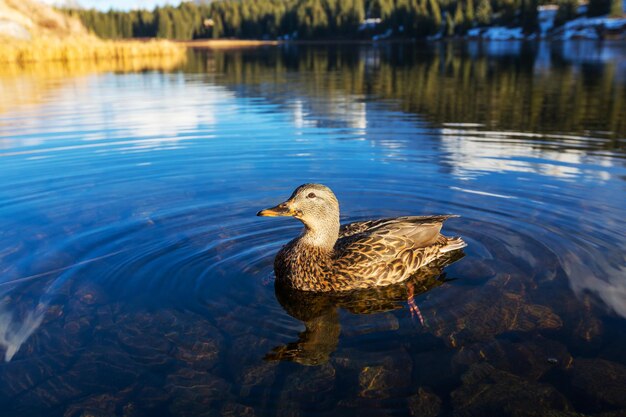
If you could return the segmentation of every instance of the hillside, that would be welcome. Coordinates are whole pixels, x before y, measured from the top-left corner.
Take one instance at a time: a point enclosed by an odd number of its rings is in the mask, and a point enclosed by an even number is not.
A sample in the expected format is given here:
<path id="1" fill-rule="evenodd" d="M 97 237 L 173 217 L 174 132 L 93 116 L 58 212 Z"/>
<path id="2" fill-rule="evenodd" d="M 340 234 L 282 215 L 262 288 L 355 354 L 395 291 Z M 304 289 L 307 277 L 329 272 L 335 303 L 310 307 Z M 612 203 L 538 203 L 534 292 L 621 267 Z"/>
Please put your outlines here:
<path id="1" fill-rule="evenodd" d="M 591 39 L 623 39 L 626 31 L 623 0 L 590 0 L 582 4 L 575 0 L 545 0 L 279 0 L 215 0 L 199 5 L 186 0 L 176 6 L 157 7 L 152 10 L 130 11 L 101 11 L 93 9 L 64 9 L 68 15 L 78 17 L 89 30 L 105 39 L 156 38 L 180 40 L 213 39 L 243 39 L 289 41 L 381 40 L 386 39 L 432 39 L 474 37 L 490 39 L 584 38 Z"/>
<path id="2" fill-rule="evenodd" d="M 165 40 L 155 41 L 105 41 L 90 33 L 77 18 L 61 13 L 46 5 L 33 0 L 0 0 L 0 63 L 23 65 L 40 62 L 60 62 L 93 61 L 104 67 L 125 70 L 131 68 L 161 68 L 163 63 L 170 68 L 174 61 L 179 62 L 185 58 L 185 47 Z M 13 65 L 0 67 L 0 73 L 6 73 L 8 68 L 10 73 L 20 72 L 24 68 Z M 136 61 L 138 59 L 144 60 L 148 58 L 154 61 L 148 64 Z M 156 58 L 164 62 L 155 62 Z M 135 60 L 130 66 L 130 60 Z"/>
<path id="3" fill-rule="evenodd" d="M 83 37 L 89 34 L 79 20 L 58 12 L 52 8 L 44 4 L 39 3 L 33 0 L 0 0 L 0 38 L 19 40 L 30 40 L 40 38 L 47 38 L 62 39 L 70 37 Z"/>

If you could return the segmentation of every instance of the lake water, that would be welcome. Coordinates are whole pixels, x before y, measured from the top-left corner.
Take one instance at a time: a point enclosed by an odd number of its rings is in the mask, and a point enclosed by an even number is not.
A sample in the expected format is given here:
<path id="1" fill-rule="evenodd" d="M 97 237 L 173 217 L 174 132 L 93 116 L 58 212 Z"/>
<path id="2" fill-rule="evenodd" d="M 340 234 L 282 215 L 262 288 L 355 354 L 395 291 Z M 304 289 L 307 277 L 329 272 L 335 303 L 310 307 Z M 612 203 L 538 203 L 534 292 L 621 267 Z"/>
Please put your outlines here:
<path id="1" fill-rule="evenodd" d="M 168 71 L 17 74 L 0 78 L 0 403 L 2 416 L 453 416 L 626 415 L 626 46 L 612 43 L 531 44 L 502 42 L 423 45 L 287 46 L 217 52 L 191 51 L 185 64 Z M 296 295 L 274 289 L 272 265 L 275 252 L 301 229 L 297 220 L 256 218 L 255 212 L 284 200 L 296 186 L 317 181 L 333 188 L 341 204 L 343 222 L 390 216 L 454 213 L 463 217 L 447 221 L 443 233 L 462 236 L 469 246 L 448 263 L 421 272 L 415 299 L 425 323 L 410 315 L 405 285 L 337 297 Z"/>

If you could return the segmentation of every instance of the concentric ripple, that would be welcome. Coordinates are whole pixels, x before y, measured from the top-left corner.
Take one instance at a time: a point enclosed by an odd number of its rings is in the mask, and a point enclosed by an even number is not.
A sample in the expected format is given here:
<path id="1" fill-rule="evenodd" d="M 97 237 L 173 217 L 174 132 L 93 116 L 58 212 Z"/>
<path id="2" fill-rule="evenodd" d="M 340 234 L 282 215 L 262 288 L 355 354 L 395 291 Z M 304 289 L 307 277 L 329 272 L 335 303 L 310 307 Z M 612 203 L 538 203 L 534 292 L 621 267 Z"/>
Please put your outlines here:
<path id="1" fill-rule="evenodd" d="M 213 415 L 298 415 L 342 415 L 355 409 L 401 415 L 433 409 L 477 415 L 493 409 L 496 393 L 472 403 L 479 382 L 496 392 L 514 390 L 549 395 L 555 409 L 593 413 L 626 409 L 620 399 L 599 395 L 588 373 L 599 368 L 623 378 L 626 306 L 625 146 L 623 113 L 602 130 L 609 107 L 576 120 L 552 83 L 573 76 L 584 62 L 543 62 L 549 54 L 538 55 L 535 68 L 511 66 L 510 57 L 473 48 L 467 56 L 450 46 L 450 52 L 385 49 L 333 50 L 322 48 L 255 50 L 191 55 L 189 67 L 175 73 L 108 74 L 78 78 L 36 80 L 40 95 L 0 115 L 0 350 L 0 404 L 8 415 L 81 415 L 94 410 L 152 416 Z M 455 213 L 462 217 L 447 221 L 443 233 L 462 236 L 468 244 L 463 258 L 415 284 L 420 320 L 410 314 L 405 286 L 343 297 L 314 298 L 275 293 L 272 268 L 275 252 L 301 230 L 296 220 L 256 218 L 256 211 L 280 202 L 304 181 L 329 184 L 341 202 L 342 222 L 387 216 Z M 508 103 L 503 87 L 482 103 L 484 115 L 464 101 L 450 102 L 449 91 L 473 89 L 449 74 L 462 67 L 477 86 L 489 87 L 483 68 L 492 68 L 496 86 L 509 74 L 520 103 Z M 614 103 L 623 98 L 625 79 L 607 77 Z M 580 99 L 602 103 L 585 82 L 573 91 Z M 532 86 L 546 85 L 543 100 L 524 95 Z"/>

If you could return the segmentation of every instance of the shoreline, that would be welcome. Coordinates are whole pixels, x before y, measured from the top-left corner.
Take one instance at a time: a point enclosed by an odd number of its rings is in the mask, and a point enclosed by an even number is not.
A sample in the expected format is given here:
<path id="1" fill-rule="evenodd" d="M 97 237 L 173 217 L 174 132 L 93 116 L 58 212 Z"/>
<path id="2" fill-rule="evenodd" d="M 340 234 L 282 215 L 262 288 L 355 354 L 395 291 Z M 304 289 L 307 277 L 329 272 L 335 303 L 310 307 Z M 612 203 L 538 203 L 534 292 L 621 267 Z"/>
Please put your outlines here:
<path id="1" fill-rule="evenodd" d="M 285 43 L 285 41 L 271 40 L 252 40 L 230 39 L 195 39 L 197 40 L 173 41 L 177 44 L 182 45 L 186 47 L 196 49 L 227 49 L 250 48 L 265 46 L 277 46 Z"/>
<path id="2" fill-rule="evenodd" d="M 432 36 L 418 39 L 413 38 L 383 37 L 354 39 L 346 38 L 335 38 L 303 40 L 297 39 L 276 40 L 244 39 L 201 39 L 177 42 L 191 48 L 224 49 L 284 45 L 368 45 L 401 43 L 425 43 L 457 41 L 484 41 L 488 42 L 517 41 L 526 42 L 581 41 L 594 41 L 598 42 L 613 41 L 622 42 L 626 41 L 626 16 L 620 17 L 599 16 L 590 18 L 583 16 L 570 20 L 559 26 L 554 26 L 554 10 L 543 10 L 538 14 L 539 24 L 539 29 L 531 33 L 524 33 L 522 27 L 493 25 L 472 27 L 463 36 L 443 36 L 442 32 Z"/>
<path id="3" fill-rule="evenodd" d="M 518 42 L 536 43 L 551 42 L 599 42 L 608 44 L 623 43 L 622 39 L 614 39 L 610 38 L 602 39 L 577 38 L 569 39 L 562 39 L 551 37 L 543 37 L 512 39 L 493 39 L 475 36 L 467 36 L 463 37 L 456 37 L 432 39 L 396 39 L 374 40 L 351 40 L 347 39 L 335 40 L 330 39 L 326 40 L 249 40 L 227 39 L 216 39 L 206 40 L 202 39 L 186 41 L 173 41 L 190 49 L 201 49 L 218 50 L 251 48 L 268 46 L 299 45 L 366 45 L 370 46 L 377 45 L 402 44 L 434 44 L 444 42 L 474 42 L 495 43 Z"/>
<path id="4" fill-rule="evenodd" d="M 309 40 L 258 40 L 252 39 L 248 40 L 236 39 L 200 39 L 185 41 L 174 41 L 175 43 L 180 44 L 193 49 L 214 49 L 214 50 L 251 48 L 267 46 L 296 45 L 365 45 L 388 44 L 402 44 L 423 43 L 432 42 L 425 39 L 397 39 L 372 40 L 370 39 L 331 39 Z"/>

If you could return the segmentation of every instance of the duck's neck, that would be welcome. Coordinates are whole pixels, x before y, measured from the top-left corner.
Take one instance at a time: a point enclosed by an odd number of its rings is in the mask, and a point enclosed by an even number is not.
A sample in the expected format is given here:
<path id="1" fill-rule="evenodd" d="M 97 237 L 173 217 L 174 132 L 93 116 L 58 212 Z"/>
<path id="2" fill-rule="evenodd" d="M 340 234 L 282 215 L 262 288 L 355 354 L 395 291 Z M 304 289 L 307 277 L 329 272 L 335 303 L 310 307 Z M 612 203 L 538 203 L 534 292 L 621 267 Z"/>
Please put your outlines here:
<path id="1" fill-rule="evenodd" d="M 308 246 L 314 247 L 324 252 L 332 253 L 334 247 L 339 235 L 339 231 L 340 227 L 339 218 L 326 221 L 322 223 L 310 224 L 304 223 L 305 227 L 303 232 L 299 239 L 299 243 Z"/>

